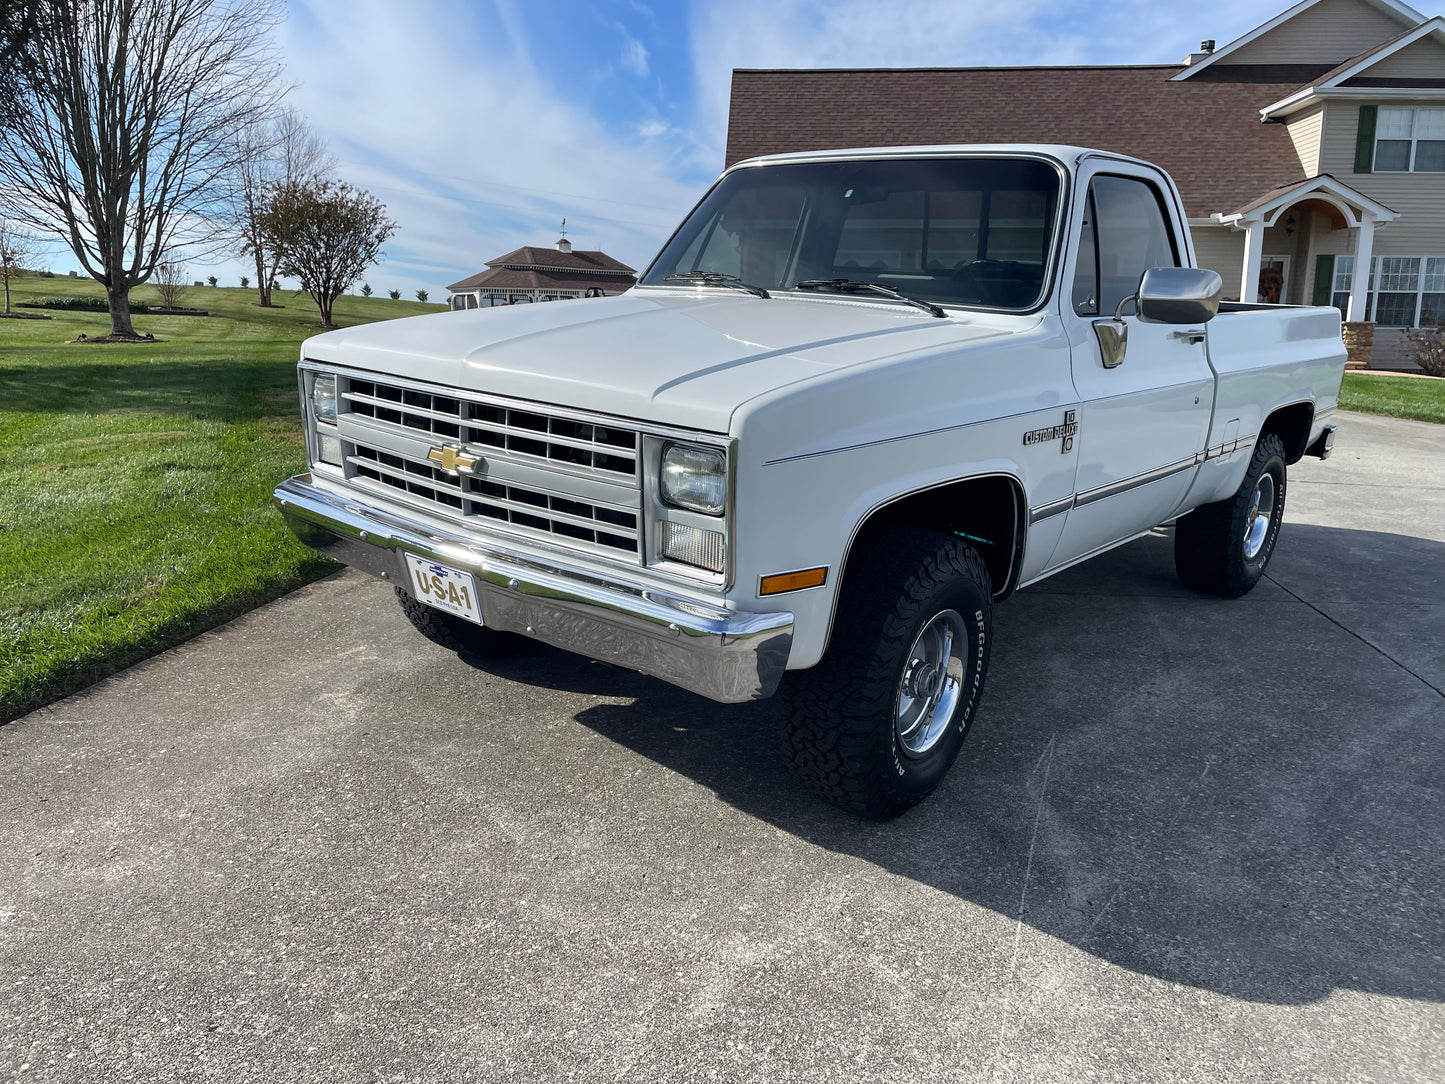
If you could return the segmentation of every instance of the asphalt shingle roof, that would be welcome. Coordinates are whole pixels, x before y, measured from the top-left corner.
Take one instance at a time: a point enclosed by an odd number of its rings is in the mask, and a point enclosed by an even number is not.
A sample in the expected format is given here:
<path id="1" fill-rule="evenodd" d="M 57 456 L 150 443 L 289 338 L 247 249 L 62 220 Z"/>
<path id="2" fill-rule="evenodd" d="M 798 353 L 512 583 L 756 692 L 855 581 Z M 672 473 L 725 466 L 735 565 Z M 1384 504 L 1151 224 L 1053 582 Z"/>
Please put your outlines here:
<path id="1" fill-rule="evenodd" d="M 525 246 L 487 262 L 487 269 L 450 285 L 448 289 L 452 291 L 474 289 L 480 286 L 503 288 L 582 289 L 593 286 L 614 290 L 628 289 L 635 284 L 634 269 L 600 251 L 588 250 L 565 252 L 552 248 Z M 526 285 L 531 281 L 538 283 L 535 287 Z M 534 279 L 518 278 L 530 274 Z"/>
<path id="2" fill-rule="evenodd" d="M 1242 73 L 1260 81 L 1231 81 L 1226 70 L 1208 80 L 1169 81 L 1180 65 L 1149 66 L 916 69 L 734 70 L 726 158 L 727 164 L 762 154 L 861 147 L 983 143 L 1066 143 L 1120 152 L 1152 161 L 1168 170 L 1180 188 L 1189 216 L 1201 218 L 1242 205 L 1279 186 L 1305 179 L 1304 171 L 1283 124 L 1261 122 L 1258 109 L 1280 98 L 1280 80 L 1254 68 Z"/>

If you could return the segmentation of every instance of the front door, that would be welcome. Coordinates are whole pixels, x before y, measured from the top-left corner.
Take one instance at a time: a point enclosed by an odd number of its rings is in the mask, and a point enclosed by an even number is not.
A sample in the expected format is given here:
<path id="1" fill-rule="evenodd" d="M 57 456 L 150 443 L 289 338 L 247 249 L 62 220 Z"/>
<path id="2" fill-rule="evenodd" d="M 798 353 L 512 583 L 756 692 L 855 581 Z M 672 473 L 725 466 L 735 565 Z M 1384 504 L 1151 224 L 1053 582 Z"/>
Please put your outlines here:
<path id="1" fill-rule="evenodd" d="M 1120 539 L 1136 535 L 1166 520 L 1183 500 L 1197 468 L 1196 455 L 1205 449 L 1213 405 L 1214 379 L 1203 340 L 1184 333 L 1206 329 L 1141 322 L 1126 302 L 1123 317 L 1129 331 L 1123 363 L 1107 368 L 1093 322 L 1113 315 L 1122 300 L 1135 294 L 1144 271 L 1153 266 L 1182 266 L 1187 249 L 1176 233 L 1164 190 L 1152 173 L 1113 163 L 1091 178 L 1083 208 L 1075 217 L 1076 254 L 1072 313 L 1064 311 L 1071 339 L 1073 381 L 1081 401 L 1078 417 L 1076 495 L 1051 564 L 1058 565 L 1083 557 Z"/>
<path id="2" fill-rule="evenodd" d="M 1289 272 L 1289 257 L 1285 255 L 1264 255 L 1261 260 L 1260 273 L 1257 297 L 1257 302 L 1271 304 L 1283 304 L 1287 295 Z"/>

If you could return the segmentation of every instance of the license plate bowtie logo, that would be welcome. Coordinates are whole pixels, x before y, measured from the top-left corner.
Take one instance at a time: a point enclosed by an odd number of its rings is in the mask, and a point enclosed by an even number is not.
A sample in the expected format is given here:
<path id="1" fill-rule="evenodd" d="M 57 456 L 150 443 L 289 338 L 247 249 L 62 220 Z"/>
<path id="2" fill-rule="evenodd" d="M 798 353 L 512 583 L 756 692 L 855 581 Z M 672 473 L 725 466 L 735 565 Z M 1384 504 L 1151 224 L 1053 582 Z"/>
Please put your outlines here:
<path id="1" fill-rule="evenodd" d="M 461 472 L 471 473 L 477 462 L 477 458 L 464 454 L 459 447 L 448 445 L 438 449 L 433 447 L 428 453 L 428 459 L 437 463 L 443 471 L 453 474 Z"/>

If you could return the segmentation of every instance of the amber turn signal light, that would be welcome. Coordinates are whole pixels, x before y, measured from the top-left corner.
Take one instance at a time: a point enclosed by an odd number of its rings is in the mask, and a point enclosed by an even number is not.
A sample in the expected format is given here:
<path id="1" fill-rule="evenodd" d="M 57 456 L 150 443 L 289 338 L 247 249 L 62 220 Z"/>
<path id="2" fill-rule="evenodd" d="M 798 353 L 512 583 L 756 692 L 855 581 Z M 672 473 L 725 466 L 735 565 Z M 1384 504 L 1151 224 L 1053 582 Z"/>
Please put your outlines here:
<path id="1" fill-rule="evenodd" d="M 827 567 L 803 570 L 765 576 L 760 579 L 759 595 L 764 596 L 820 586 L 826 583 Z"/>

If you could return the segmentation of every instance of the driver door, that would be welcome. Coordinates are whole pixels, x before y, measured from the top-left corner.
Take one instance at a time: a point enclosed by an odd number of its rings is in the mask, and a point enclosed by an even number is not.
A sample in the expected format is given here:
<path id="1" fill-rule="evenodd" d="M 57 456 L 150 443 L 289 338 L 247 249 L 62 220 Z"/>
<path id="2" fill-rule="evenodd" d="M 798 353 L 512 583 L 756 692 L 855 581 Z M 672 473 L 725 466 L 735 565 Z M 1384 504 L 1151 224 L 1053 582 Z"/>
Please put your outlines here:
<path id="1" fill-rule="evenodd" d="M 1062 313 L 1070 340 L 1073 381 L 1080 398 L 1076 495 L 1051 564 L 1066 564 L 1164 522 L 1182 502 L 1197 470 L 1196 455 L 1205 449 L 1213 406 L 1214 380 L 1205 345 L 1206 324 L 1196 328 L 1143 322 L 1124 304 L 1127 344 L 1122 362 L 1112 368 L 1107 362 L 1093 323 L 1113 316 L 1121 301 L 1135 294 L 1144 271 L 1155 266 L 1183 266 L 1188 259 L 1180 222 L 1167 211 L 1172 203 L 1155 173 L 1120 162 L 1104 164 L 1088 180 L 1087 195 L 1075 217 L 1075 256 L 1072 302 Z"/>

